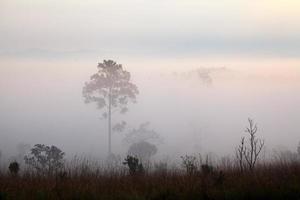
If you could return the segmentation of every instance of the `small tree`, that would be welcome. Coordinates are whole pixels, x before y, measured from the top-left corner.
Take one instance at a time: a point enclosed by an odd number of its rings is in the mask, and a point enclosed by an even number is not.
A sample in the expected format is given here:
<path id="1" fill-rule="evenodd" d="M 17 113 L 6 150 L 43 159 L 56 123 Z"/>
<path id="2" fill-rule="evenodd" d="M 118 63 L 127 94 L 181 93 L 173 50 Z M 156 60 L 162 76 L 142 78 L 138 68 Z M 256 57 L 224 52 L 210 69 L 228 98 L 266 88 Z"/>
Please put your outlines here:
<path id="1" fill-rule="evenodd" d="M 64 157 L 65 153 L 55 146 L 47 146 L 43 144 L 36 144 L 31 150 L 30 154 L 24 157 L 25 163 L 31 166 L 39 172 L 44 173 L 52 174 L 63 167 L 64 163 Z"/>
<path id="2" fill-rule="evenodd" d="M 241 171 L 243 171 L 244 166 L 244 162 L 248 167 L 250 171 L 253 171 L 257 162 L 259 158 L 259 156 L 264 146 L 264 140 L 260 139 L 256 137 L 256 134 L 258 130 L 257 126 L 252 119 L 248 119 L 249 125 L 246 129 L 245 131 L 248 135 L 249 136 L 248 141 L 248 143 L 246 143 L 244 136 L 241 141 L 241 143 L 237 150 L 237 156 L 238 158 Z"/>
<path id="3" fill-rule="evenodd" d="M 20 167 L 18 162 L 14 161 L 15 162 L 11 162 L 9 165 L 9 170 L 12 175 L 16 176 L 18 174 Z"/>
<path id="4" fill-rule="evenodd" d="M 240 144 L 236 150 L 236 156 L 241 173 L 242 172 L 244 171 L 244 160 L 245 144 L 245 137 L 242 137 Z"/>
<path id="5" fill-rule="evenodd" d="M 123 163 L 123 164 L 128 166 L 130 175 L 134 175 L 143 173 L 144 172 L 144 168 L 142 164 L 143 163 L 140 163 L 138 158 L 134 156 L 128 155 L 124 162 Z"/>
<path id="6" fill-rule="evenodd" d="M 186 156 L 181 156 L 182 161 L 182 165 L 185 169 L 187 174 L 190 175 L 192 175 L 197 172 L 198 168 L 197 170 L 197 160 L 195 156 L 191 156 L 185 155 Z"/>
<path id="7" fill-rule="evenodd" d="M 150 157 L 156 154 L 157 152 L 157 147 L 154 145 L 150 143 L 145 141 L 140 141 L 142 142 L 135 143 L 130 146 L 128 151 L 128 155 L 132 155 L 137 157 L 138 158 L 143 162 L 149 161 Z"/>
<path id="8" fill-rule="evenodd" d="M 127 105 L 130 101 L 136 103 L 136 96 L 138 93 L 138 89 L 136 85 L 130 82 L 131 77 L 130 73 L 124 70 L 121 64 L 117 64 L 117 63 L 111 60 L 104 60 L 103 63 L 98 63 L 98 71 L 96 74 L 92 75 L 89 82 L 86 82 L 83 88 L 83 96 L 86 103 L 95 102 L 100 110 L 101 109 L 105 108 L 102 114 L 103 118 L 108 118 L 108 151 L 109 155 L 112 153 L 111 148 L 111 136 L 112 128 L 111 119 L 112 113 L 117 111 L 122 114 L 128 111 Z M 117 124 L 116 129 L 121 128 Z M 125 124 L 122 122 L 121 126 Z"/>
<path id="9" fill-rule="evenodd" d="M 162 139 L 157 132 L 151 129 L 149 129 L 149 122 L 147 122 L 140 124 L 140 125 L 137 129 L 135 128 L 128 132 L 123 140 L 126 144 L 129 144 L 128 154 L 136 156 L 145 164 L 145 162 L 149 161 L 150 158 L 157 153 L 157 145 L 161 143 L 162 143 Z"/>

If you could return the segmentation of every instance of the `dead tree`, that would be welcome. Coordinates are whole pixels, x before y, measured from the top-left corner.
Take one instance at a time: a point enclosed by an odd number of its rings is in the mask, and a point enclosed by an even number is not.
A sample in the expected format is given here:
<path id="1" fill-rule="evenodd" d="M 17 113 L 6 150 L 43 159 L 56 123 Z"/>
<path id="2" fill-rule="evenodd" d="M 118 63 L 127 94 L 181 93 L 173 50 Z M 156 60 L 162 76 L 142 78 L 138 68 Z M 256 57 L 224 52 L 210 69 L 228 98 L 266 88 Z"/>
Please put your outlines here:
<path id="1" fill-rule="evenodd" d="M 249 118 L 248 120 L 249 124 L 245 131 L 248 135 L 249 137 L 247 141 L 245 141 L 245 137 L 242 137 L 241 142 L 238 148 L 237 149 L 236 154 L 239 164 L 240 170 L 244 172 L 245 164 L 251 172 L 252 171 L 253 171 L 258 160 L 265 143 L 264 140 L 257 138 L 256 136 L 257 130 L 258 132 L 257 124 L 255 124 L 253 120 Z"/>
<path id="2" fill-rule="evenodd" d="M 260 154 L 264 146 L 264 140 L 260 139 L 256 137 L 256 134 L 258 130 L 257 126 L 253 121 L 253 120 L 249 118 L 248 120 L 249 124 L 249 127 L 246 128 L 245 132 L 249 134 L 249 141 L 248 147 L 245 148 L 244 155 L 246 161 L 251 172 L 254 168 L 256 164 Z"/>
<path id="3" fill-rule="evenodd" d="M 236 150 L 236 155 L 239 167 L 241 172 L 245 171 L 244 170 L 244 160 L 245 144 L 245 137 L 242 137 L 241 142 L 237 149 Z"/>

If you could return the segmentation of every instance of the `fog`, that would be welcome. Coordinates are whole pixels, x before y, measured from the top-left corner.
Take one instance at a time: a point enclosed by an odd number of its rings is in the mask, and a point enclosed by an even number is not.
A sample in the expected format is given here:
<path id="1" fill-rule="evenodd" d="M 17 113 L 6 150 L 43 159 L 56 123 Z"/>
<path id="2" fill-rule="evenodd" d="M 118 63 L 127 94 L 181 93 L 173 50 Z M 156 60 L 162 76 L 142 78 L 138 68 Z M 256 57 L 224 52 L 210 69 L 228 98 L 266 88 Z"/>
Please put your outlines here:
<path id="1" fill-rule="evenodd" d="M 115 112 L 112 116 L 112 123 L 125 121 L 127 125 L 123 132 L 114 132 L 112 136 L 112 152 L 125 156 L 130 145 L 123 142 L 127 134 L 144 123 L 149 122 L 148 128 L 157 132 L 162 142 L 158 143 L 155 159 L 169 158 L 177 158 L 182 155 L 196 153 L 212 153 L 219 156 L 233 155 L 236 147 L 245 133 L 248 118 L 252 118 L 258 125 L 258 137 L 265 139 L 265 152 L 271 152 L 275 149 L 282 148 L 295 151 L 300 139 L 299 133 L 300 93 L 300 49 L 299 2 L 292 0 L 256 0 L 249 2 L 234 0 L 217 1 L 171 0 L 155 1 L 137 0 L 65 1 L 47 0 L 42 1 L 0 0 L 0 148 L 2 155 L 9 159 L 19 153 L 21 144 L 33 145 L 39 143 L 59 146 L 69 158 L 75 155 L 97 158 L 105 158 L 107 154 L 107 119 L 102 119 L 102 111 L 94 104 L 86 104 L 82 94 L 83 86 L 97 70 L 97 64 L 106 59 L 111 59 L 123 65 L 124 69 L 131 73 L 131 80 L 139 89 L 136 103 L 128 105 L 129 111 L 122 116 Z"/>
<path id="2" fill-rule="evenodd" d="M 299 141 L 300 85 L 300 75 L 299 60 L 293 59 L 260 59 L 256 60 L 244 58 L 218 58 L 213 59 L 197 58 L 170 58 L 166 59 L 136 58 L 123 57 L 112 58 L 122 64 L 124 68 L 131 73 L 133 82 L 139 87 L 139 93 L 136 104 L 130 104 L 128 113 L 122 115 L 117 113 L 112 116 L 112 122 L 123 120 L 127 122 L 127 127 L 122 133 L 114 132 L 112 138 L 112 149 L 115 154 L 125 155 L 129 146 L 122 142 L 127 132 L 145 122 L 149 122 L 149 128 L 154 130 L 159 134 L 163 141 L 157 145 L 158 152 L 155 158 L 159 159 L 167 157 L 175 158 L 182 155 L 194 153 L 213 153 L 220 156 L 232 155 L 241 137 L 246 135 L 244 131 L 249 117 L 257 122 L 259 129 L 258 136 L 265 139 L 267 151 L 282 147 L 294 151 Z M 107 58 L 96 57 L 86 58 L 74 58 L 58 59 L 20 59 L 2 58 L 0 66 L 1 81 L 0 88 L 1 93 L 0 116 L 0 142 L 2 153 L 12 157 L 18 153 L 17 145 L 21 143 L 33 145 L 37 143 L 54 144 L 67 153 L 68 157 L 79 155 L 90 157 L 105 157 L 107 153 L 107 121 L 101 118 L 101 111 L 92 104 L 85 104 L 82 95 L 82 89 L 85 83 L 97 70 L 97 63 Z"/>

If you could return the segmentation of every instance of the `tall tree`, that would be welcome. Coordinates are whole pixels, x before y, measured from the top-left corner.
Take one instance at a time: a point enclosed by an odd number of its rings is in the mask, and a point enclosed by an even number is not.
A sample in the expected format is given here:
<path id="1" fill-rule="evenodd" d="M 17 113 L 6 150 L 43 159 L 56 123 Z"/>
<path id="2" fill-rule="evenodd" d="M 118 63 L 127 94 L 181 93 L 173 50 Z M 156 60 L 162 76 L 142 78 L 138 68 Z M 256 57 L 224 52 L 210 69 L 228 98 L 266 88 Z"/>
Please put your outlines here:
<path id="1" fill-rule="evenodd" d="M 108 119 L 108 152 L 110 156 L 112 152 L 111 149 L 112 122 L 111 117 L 113 112 L 118 112 L 122 114 L 127 112 L 128 110 L 127 106 L 129 102 L 136 103 L 136 97 L 139 92 L 137 86 L 131 82 L 131 76 L 129 72 L 124 70 L 121 64 L 118 64 L 112 60 L 104 60 L 103 63 L 98 63 L 98 72 L 92 75 L 89 82 L 86 82 L 83 88 L 83 96 L 87 104 L 93 102 L 97 104 L 98 109 L 103 110 L 102 114 L 103 118 Z"/>

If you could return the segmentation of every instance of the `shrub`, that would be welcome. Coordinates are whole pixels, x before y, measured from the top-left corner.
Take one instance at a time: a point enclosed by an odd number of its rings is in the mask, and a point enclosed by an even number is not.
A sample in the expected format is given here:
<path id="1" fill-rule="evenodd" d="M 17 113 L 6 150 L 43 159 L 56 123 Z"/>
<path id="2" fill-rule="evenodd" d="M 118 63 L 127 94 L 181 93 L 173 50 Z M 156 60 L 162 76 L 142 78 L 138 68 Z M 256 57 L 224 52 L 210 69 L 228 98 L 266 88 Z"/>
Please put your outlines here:
<path id="1" fill-rule="evenodd" d="M 12 175 L 17 175 L 20 169 L 19 164 L 18 162 L 14 161 L 15 162 L 11 162 L 9 165 L 9 170 Z"/>
<path id="2" fill-rule="evenodd" d="M 44 173 L 52 174 L 62 168 L 64 164 L 64 160 L 63 160 L 65 153 L 55 146 L 47 146 L 43 144 L 36 144 L 31 150 L 30 154 L 24 157 L 25 163 L 31 166 L 39 172 Z"/>
<path id="3" fill-rule="evenodd" d="M 137 156 L 137 158 L 141 161 L 149 161 L 150 157 L 156 154 L 157 152 L 157 147 L 155 145 L 145 141 L 140 141 L 142 142 L 134 143 L 130 146 L 128 151 L 128 155 L 132 155 Z"/>
<path id="4" fill-rule="evenodd" d="M 128 155 L 124 162 L 123 163 L 123 164 L 128 166 L 130 175 L 140 174 L 144 172 L 144 168 L 142 164 L 143 163 L 140 163 L 138 158 L 130 155 Z"/>
<path id="5" fill-rule="evenodd" d="M 187 174 L 192 175 L 197 171 L 196 158 L 195 156 L 191 156 L 185 155 L 187 156 L 181 156 L 182 161 L 182 165 L 185 169 L 187 173 Z"/>

